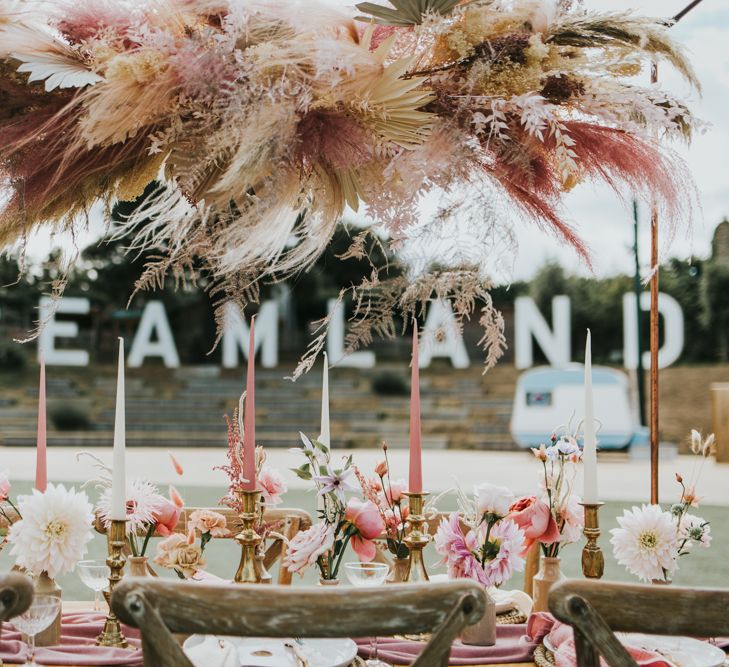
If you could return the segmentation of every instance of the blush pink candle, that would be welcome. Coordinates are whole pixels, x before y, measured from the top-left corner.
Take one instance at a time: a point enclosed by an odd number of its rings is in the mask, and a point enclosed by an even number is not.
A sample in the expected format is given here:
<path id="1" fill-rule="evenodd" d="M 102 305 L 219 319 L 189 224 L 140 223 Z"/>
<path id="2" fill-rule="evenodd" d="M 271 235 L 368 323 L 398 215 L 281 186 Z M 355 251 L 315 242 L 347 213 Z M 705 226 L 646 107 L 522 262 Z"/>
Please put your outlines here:
<path id="1" fill-rule="evenodd" d="M 39 396 L 38 401 L 37 438 L 37 456 L 36 467 L 35 488 L 41 492 L 45 492 L 47 487 L 47 436 L 46 413 L 46 393 L 45 362 L 41 356 L 40 365 Z"/>
<path id="2" fill-rule="evenodd" d="M 409 493 L 422 493 L 422 460 L 421 437 L 420 401 L 419 372 L 418 333 L 417 323 L 415 323 L 413 333 L 413 343 L 411 367 L 411 391 L 410 424 L 409 463 Z"/>
<path id="3" fill-rule="evenodd" d="M 251 491 L 255 490 L 256 486 L 255 451 L 255 346 L 255 316 L 251 318 L 249 337 L 249 344 L 245 404 L 244 427 L 243 474 L 245 481 L 243 486 L 244 490 Z"/>

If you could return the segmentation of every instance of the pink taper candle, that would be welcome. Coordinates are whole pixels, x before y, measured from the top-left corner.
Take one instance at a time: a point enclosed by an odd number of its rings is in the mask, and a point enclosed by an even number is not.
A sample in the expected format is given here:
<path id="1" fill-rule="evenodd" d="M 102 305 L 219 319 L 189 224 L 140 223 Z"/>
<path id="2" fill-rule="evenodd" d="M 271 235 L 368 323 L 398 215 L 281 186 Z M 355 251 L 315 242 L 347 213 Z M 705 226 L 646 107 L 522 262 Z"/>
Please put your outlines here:
<path id="1" fill-rule="evenodd" d="M 410 424 L 409 469 L 409 493 L 422 493 L 422 460 L 421 437 L 420 398 L 419 375 L 418 332 L 417 322 L 415 322 L 413 332 L 413 344 L 411 366 L 411 391 Z"/>
<path id="2" fill-rule="evenodd" d="M 255 315 L 250 321 L 249 343 L 246 390 L 244 424 L 243 474 L 245 480 L 243 490 L 253 491 L 256 487 L 255 450 L 255 347 Z"/>
<path id="3" fill-rule="evenodd" d="M 45 492 L 47 487 L 47 437 L 46 414 L 46 395 L 45 362 L 41 356 L 40 365 L 40 373 L 38 407 L 37 434 L 37 454 L 36 469 L 35 488 L 41 492 Z"/>

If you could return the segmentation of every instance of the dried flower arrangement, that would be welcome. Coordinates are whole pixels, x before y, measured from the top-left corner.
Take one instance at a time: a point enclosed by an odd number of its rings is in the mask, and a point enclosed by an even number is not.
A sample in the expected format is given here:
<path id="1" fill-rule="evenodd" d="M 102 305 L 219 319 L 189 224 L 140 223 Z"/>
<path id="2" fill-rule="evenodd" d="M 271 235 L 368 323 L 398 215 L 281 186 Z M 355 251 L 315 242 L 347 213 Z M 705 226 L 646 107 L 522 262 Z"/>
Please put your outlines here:
<path id="1" fill-rule="evenodd" d="M 659 200 L 670 221 L 683 218 L 694 187 L 680 158 L 658 146 L 656 136 L 689 139 L 698 125 L 685 103 L 658 88 L 636 85 L 634 77 L 648 61 L 667 61 L 698 89 L 698 82 L 681 48 L 669 38 L 666 22 L 622 12 L 590 13 L 568 0 L 496 1 L 398 0 L 388 7 L 365 1 L 356 17 L 316 2 L 273 3 L 262 0 L 62 0 L 49 9 L 18 0 L 0 7 L 0 182 L 5 203 L 0 213 L 0 245 L 7 247 L 45 223 L 57 229 L 77 229 L 93 205 L 137 198 L 152 180 L 160 183 L 116 233 L 130 237 L 131 249 L 156 249 L 160 258 L 139 278 L 138 289 L 155 288 L 167 271 L 184 280 L 203 270 L 223 326 L 226 302 L 255 299 L 260 282 L 305 270 L 326 246 L 346 206 L 363 210 L 396 248 L 424 232 L 419 217 L 424 196 L 442 192 L 446 201 L 425 230 L 449 230 L 459 215 L 457 199 L 470 201 L 469 226 L 489 229 L 475 245 L 486 258 L 496 234 L 508 234 L 517 213 L 553 231 L 587 257 L 587 249 L 559 211 L 562 195 L 583 179 L 599 179 L 621 191 Z M 392 308 L 410 312 L 425 301 L 466 292 L 457 320 L 462 323 L 479 300 L 485 304 L 481 321 L 488 366 L 494 364 L 503 346 L 503 323 L 488 298 L 489 280 L 474 256 L 389 281 L 378 274 L 353 290 L 357 309 L 353 344 L 366 343 L 373 333 L 393 334 Z M 318 338 L 295 375 L 307 369 L 321 346 Z"/>

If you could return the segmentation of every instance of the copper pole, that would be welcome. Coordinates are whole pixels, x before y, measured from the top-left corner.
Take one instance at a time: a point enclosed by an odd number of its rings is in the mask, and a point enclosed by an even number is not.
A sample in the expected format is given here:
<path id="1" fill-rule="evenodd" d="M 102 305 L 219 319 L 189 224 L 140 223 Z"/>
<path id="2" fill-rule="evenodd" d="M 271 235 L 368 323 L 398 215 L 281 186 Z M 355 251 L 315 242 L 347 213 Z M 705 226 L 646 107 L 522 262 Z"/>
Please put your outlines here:
<path id="1" fill-rule="evenodd" d="M 650 462 L 651 489 L 650 494 L 652 504 L 658 504 L 659 493 L 658 486 L 659 451 L 659 375 L 658 362 L 659 340 L 659 312 L 658 308 L 659 288 L 658 237 L 658 212 L 657 203 L 654 198 L 651 203 L 651 272 L 650 293 L 651 297 L 650 308 Z M 654 61 L 651 68 L 651 83 L 656 84 L 658 80 L 658 64 Z"/>

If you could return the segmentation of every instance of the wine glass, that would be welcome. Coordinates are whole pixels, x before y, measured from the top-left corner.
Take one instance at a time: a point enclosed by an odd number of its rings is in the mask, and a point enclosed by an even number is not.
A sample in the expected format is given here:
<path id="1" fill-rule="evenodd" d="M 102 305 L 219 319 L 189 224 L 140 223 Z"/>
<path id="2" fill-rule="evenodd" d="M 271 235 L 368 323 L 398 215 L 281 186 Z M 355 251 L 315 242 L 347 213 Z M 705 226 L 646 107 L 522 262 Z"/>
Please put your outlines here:
<path id="1" fill-rule="evenodd" d="M 378 586 L 384 584 L 389 570 L 389 566 L 383 563 L 367 562 L 347 562 L 344 565 L 347 578 L 352 585 L 356 587 L 363 587 Z M 377 636 L 370 639 L 370 651 L 371 657 L 364 663 L 369 667 L 392 667 L 390 664 L 383 661 L 378 658 L 378 653 Z"/>
<path id="2" fill-rule="evenodd" d="M 35 639 L 36 635 L 50 626 L 60 611 L 61 607 L 61 598 L 47 595 L 36 595 L 30 607 L 22 614 L 12 619 L 13 625 L 27 637 L 28 651 L 25 663 L 26 667 L 39 667 L 35 661 Z"/>
<path id="3" fill-rule="evenodd" d="M 108 585 L 110 573 L 110 569 L 105 560 L 85 560 L 77 562 L 79 576 L 82 582 L 95 593 L 94 604 L 94 611 L 100 611 L 101 593 Z"/>

